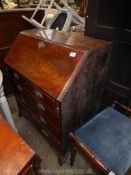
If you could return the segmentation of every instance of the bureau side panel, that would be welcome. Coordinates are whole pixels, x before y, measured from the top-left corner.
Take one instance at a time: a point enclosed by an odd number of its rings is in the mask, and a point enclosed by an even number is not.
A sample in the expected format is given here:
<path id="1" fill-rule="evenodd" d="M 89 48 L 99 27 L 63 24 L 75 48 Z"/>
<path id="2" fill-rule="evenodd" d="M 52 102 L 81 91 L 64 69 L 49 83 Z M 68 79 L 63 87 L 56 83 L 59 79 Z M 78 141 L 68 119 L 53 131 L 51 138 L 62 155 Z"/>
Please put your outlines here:
<path id="1" fill-rule="evenodd" d="M 111 47 L 107 46 L 97 50 L 96 51 L 89 54 L 84 64 L 81 68 L 64 97 L 61 103 L 61 113 L 62 121 L 61 119 L 62 125 L 62 136 L 63 154 L 65 154 L 69 149 L 71 145 L 68 135 L 69 135 L 69 132 L 74 130 L 80 126 L 88 120 L 96 110 L 100 95 L 102 90 L 103 84 L 105 80 L 109 62 L 109 55 Z"/>

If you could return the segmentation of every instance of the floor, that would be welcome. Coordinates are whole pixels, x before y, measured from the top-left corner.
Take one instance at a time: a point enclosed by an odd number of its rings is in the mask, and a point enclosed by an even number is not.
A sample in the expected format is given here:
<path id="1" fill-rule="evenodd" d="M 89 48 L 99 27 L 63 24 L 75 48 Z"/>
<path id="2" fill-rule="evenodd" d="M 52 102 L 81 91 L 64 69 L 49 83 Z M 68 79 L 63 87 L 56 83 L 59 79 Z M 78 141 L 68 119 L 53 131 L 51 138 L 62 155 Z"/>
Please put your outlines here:
<path id="1" fill-rule="evenodd" d="M 13 117 L 20 136 L 34 149 L 41 160 L 41 166 L 40 173 L 43 175 L 71 175 L 95 175 L 95 174 L 91 169 L 78 154 L 76 156 L 75 163 L 73 167 L 70 167 L 69 163 L 70 155 L 67 156 L 67 160 L 65 162 L 62 167 L 58 165 L 57 157 L 55 153 L 48 144 L 47 142 L 41 135 L 33 126 L 32 124 L 23 117 L 19 117 L 18 114 L 18 108 L 14 96 L 10 96 L 8 99 L 8 100 Z"/>

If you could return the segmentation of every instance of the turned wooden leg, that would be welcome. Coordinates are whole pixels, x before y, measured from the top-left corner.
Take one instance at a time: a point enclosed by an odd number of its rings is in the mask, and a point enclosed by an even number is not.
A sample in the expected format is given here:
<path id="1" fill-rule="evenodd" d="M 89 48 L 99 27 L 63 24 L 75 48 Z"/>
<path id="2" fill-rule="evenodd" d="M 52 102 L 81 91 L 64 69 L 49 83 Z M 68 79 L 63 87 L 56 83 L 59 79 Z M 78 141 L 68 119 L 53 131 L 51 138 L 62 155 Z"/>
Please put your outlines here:
<path id="1" fill-rule="evenodd" d="M 73 166 L 74 164 L 76 153 L 76 148 L 73 148 L 71 151 L 70 166 Z"/>

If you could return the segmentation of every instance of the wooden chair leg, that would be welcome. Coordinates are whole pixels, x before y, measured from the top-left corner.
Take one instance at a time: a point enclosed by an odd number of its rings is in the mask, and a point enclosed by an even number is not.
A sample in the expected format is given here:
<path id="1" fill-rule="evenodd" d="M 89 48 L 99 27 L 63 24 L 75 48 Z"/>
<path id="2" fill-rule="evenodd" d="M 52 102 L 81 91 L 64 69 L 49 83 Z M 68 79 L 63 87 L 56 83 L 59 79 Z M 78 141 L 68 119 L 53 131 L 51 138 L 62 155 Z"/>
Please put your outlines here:
<path id="1" fill-rule="evenodd" d="M 76 153 L 76 148 L 73 148 L 71 151 L 70 166 L 73 166 L 74 164 Z"/>

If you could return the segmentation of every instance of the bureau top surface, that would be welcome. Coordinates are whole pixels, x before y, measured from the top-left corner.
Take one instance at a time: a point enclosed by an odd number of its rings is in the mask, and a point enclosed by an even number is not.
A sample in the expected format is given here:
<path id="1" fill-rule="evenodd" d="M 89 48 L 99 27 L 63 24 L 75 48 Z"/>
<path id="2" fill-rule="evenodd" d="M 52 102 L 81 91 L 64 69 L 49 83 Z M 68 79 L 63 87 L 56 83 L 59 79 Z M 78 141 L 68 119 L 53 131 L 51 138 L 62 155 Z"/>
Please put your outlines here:
<path id="1" fill-rule="evenodd" d="M 36 36 L 36 34 L 33 35 L 28 31 L 23 32 L 18 36 L 13 45 L 4 62 L 14 69 L 36 85 L 50 95 L 56 99 L 60 99 L 59 97 L 63 94 L 70 85 L 73 79 L 84 63 L 87 57 L 91 50 L 95 50 L 109 44 L 110 43 L 102 40 L 94 39 L 89 38 L 89 39 L 83 47 L 71 47 L 67 44 L 66 40 L 71 41 L 76 43 L 78 42 L 83 43 L 83 37 L 77 36 L 82 39 L 77 40 L 71 35 L 65 33 L 65 35 L 69 35 L 68 38 L 64 38 L 61 42 L 54 42 L 51 37 L 52 30 L 47 30 L 46 34 L 51 39 L 44 39 L 46 38 Z M 56 35 L 55 37 L 59 39 Z M 65 44 L 60 44 L 63 42 Z"/>
<path id="2" fill-rule="evenodd" d="M 59 43 L 67 45 L 79 50 L 95 50 L 106 45 L 108 45 L 112 43 L 110 42 L 105 40 L 93 38 L 91 37 L 80 35 L 82 34 L 73 33 L 58 31 L 57 31 L 53 29 L 46 29 L 48 30 L 40 29 L 34 29 L 30 30 L 22 31 L 22 33 L 32 36 L 36 36 L 37 37 L 42 38 L 53 41 Z"/>
<path id="3" fill-rule="evenodd" d="M 35 153 L 25 142 L 19 135 L 15 133 L 6 121 L 0 115 L 0 174 L 3 175 L 15 175 L 20 173 L 25 167 L 33 157 L 35 154 Z"/>

